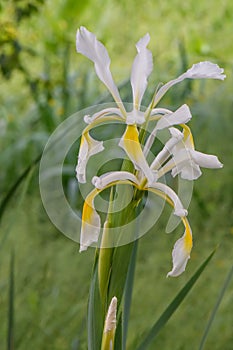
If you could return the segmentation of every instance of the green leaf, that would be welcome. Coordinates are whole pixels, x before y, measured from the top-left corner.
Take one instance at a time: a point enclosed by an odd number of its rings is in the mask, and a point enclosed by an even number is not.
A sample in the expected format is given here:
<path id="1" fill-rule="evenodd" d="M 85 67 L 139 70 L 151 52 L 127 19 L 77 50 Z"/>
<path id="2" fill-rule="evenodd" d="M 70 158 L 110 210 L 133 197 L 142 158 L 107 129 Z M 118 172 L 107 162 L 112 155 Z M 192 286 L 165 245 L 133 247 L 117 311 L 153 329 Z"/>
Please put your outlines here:
<path id="1" fill-rule="evenodd" d="M 122 324 L 122 329 L 123 335 L 122 333 L 123 341 L 123 350 L 126 348 L 126 344 L 127 336 L 128 326 L 130 311 L 132 297 L 134 278 L 135 274 L 136 262 L 138 246 L 138 241 L 137 239 L 134 243 L 133 250 L 131 255 L 126 282 L 125 286 L 124 299 L 124 303 L 122 315 L 123 319 Z"/>
<path id="2" fill-rule="evenodd" d="M 98 350 L 101 348 L 102 332 L 103 332 L 104 318 L 100 296 L 99 291 L 98 273 L 98 269 L 97 258 L 96 261 L 92 278 L 89 297 L 88 306 L 88 316 L 87 320 L 88 336 L 88 349 L 93 350 Z"/>
<path id="3" fill-rule="evenodd" d="M 7 350 L 13 350 L 14 348 L 14 252 L 12 252 L 11 255 L 10 263 L 9 278 L 9 292 L 8 321 L 8 325 L 7 344 Z"/>
<path id="4" fill-rule="evenodd" d="M 38 164 L 41 158 L 42 154 L 40 154 L 35 160 L 31 162 L 31 163 L 16 180 L 11 187 L 5 196 L 0 205 L 0 222 L 6 209 L 9 204 L 11 199 L 12 199 L 18 188 L 21 184 L 27 177 L 30 172 L 34 167 L 37 163 Z"/>
<path id="5" fill-rule="evenodd" d="M 186 284 L 176 296 L 173 300 L 168 306 L 153 326 L 147 335 L 137 349 L 138 350 L 144 350 L 148 347 L 158 334 L 179 306 L 193 286 L 204 270 L 210 261 L 214 254 L 216 250 L 216 248 L 207 258 L 198 269 Z"/>
<path id="6" fill-rule="evenodd" d="M 208 322 L 206 327 L 202 338 L 200 343 L 199 350 L 202 350 L 204 347 L 208 334 L 215 317 L 219 307 L 224 295 L 227 288 L 228 287 L 233 276 L 233 266 L 232 266 L 226 278 L 222 288 L 220 292 L 216 303 L 214 307 Z"/>
<path id="7" fill-rule="evenodd" d="M 20 182 L 17 182 L 17 186 L 15 187 L 13 186 L 11 191 L 8 192 L 8 196 L 5 197 L 6 201 L 4 202 L 5 201 L 2 202 L 3 206 L 0 206 L 0 222 L 4 211 L 9 203 L 10 200 L 17 189 L 21 182 L 25 180 L 27 182 L 25 182 L 20 194 L 19 197 L 17 204 L 14 211 L 10 214 L 13 216 L 11 221 L 10 219 L 7 229 L 5 229 L 4 233 L 1 238 L 0 243 L 0 251 L 4 245 L 11 230 L 17 221 L 16 218 L 20 207 L 24 199 L 28 189 L 35 167 L 36 166 L 30 166 L 30 170 L 28 167 L 28 171 L 24 173 L 24 174 L 23 178 L 21 175 L 20 179 L 21 178 Z"/>

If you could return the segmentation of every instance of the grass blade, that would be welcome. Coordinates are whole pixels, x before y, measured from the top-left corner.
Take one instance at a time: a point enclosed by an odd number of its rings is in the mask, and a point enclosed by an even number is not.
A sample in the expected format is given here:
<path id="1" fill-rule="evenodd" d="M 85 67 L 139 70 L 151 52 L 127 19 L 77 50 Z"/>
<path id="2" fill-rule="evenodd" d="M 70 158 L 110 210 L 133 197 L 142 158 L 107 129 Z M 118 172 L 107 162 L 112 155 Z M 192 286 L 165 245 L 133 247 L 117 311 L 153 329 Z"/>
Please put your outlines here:
<path id="1" fill-rule="evenodd" d="M 212 312 L 206 327 L 199 347 L 199 350 L 202 350 L 204 347 L 208 334 L 215 317 L 219 307 L 224 295 L 227 288 L 233 276 L 233 266 L 232 266 L 226 278 L 215 305 Z"/>
<path id="2" fill-rule="evenodd" d="M 0 205 L 0 222 L 6 209 L 11 199 L 20 185 L 27 177 L 27 176 L 34 167 L 40 161 L 42 154 L 41 154 L 36 158 L 31 162 L 31 163 L 22 173 L 16 180 L 11 187 L 2 201 Z"/>
<path id="3" fill-rule="evenodd" d="M 14 252 L 12 252 L 11 255 L 10 263 L 9 280 L 9 297 L 8 316 L 8 325 L 7 344 L 7 350 L 13 350 L 14 348 Z"/>
<path id="4" fill-rule="evenodd" d="M 207 265 L 210 261 L 214 254 L 216 250 L 214 250 L 207 258 L 198 269 L 186 284 L 176 296 L 173 300 L 168 306 L 159 318 L 155 324 L 154 324 L 149 332 L 137 349 L 138 350 L 145 350 L 155 338 L 179 306 L 193 286 L 204 270 Z"/>

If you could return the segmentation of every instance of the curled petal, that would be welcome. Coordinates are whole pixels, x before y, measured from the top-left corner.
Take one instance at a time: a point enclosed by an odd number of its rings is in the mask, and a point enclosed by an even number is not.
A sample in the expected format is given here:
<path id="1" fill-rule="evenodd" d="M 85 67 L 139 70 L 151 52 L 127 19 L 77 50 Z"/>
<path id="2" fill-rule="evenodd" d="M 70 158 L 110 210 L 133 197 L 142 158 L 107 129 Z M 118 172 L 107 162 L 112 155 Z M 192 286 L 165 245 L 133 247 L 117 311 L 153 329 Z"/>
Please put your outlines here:
<path id="1" fill-rule="evenodd" d="M 161 130 L 168 127 L 175 125 L 184 124 L 188 122 L 192 117 L 189 107 L 185 104 L 184 104 L 173 113 L 166 115 L 162 116 L 158 121 L 156 126 L 156 130 Z"/>
<path id="2" fill-rule="evenodd" d="M 181 156 L 179 161 L 179 154 L 176 158 L 175 164 L 173 169 L 172 170 L 172 176 L 174 177 L 180 174 L 181 178 L 190 181 L 198 179 L 202 174 L 202 172 L 198 164 L 197 164 L 188 156 L 187 155 L 186 159 Z M 188 154 L 187 151 L 186 154 Z"/>
<path id="3" fill-rule="evenodd" d="M 113 171 L 115 172 L 110 172 L 103 175 L 99 177 L 95 176 L 93 177 L 92 182 L 95 187 L 99 189 L 103 189 L 107 186 L 112 183 L 116 184 L 117 183 L 120 181 L 123 181 L 128 180 L 138 185 L 139 185 L 138 181 L 136 177 L 136 176 L 129 172 L 125 171 Z"/>
<path id="4" fill-rule="evenodd" d="M 167 197 L 170 204 L 171 204 L 170 201 L 172 202 L 172 206 L 174 207 L 174 214 L 180 217 L 183 217 L 187 215 L 188 213 L 187 211 L 183 206 L 179 198 L 175 192 L 168 186 L 162 183 L 156 182 L 155 182 L 148 187 L 148 190 L 155 193 L 155 194 L 160 195 L 160 191 L 162 195 L 167 201 Z"/>
<path id="5" fill-rule="evenodd" d="M 173 268 L 169 273 L 168 271 L 167 277 L 169 276 L 174 277 L 178 276 L 185 271 L 186 266 L 189 259 L 190 259 L 190 255 L 193 243 L 192 242 L 192 232 L 189 224 L 187 219 L 185 218 L 184 217 L 183 222 L 185 226 L 185 232 L 183 236 L 179 239 L 177 241 L 174 246 L 172 253 Z"/>
<path id="6" fill-rule="evenodd" d="M 221 74 L 225 71 L 216 64 L 206 61 L 195 64 L 189 69 L 184 73 L 177 78 L 173 80 L 170 81 L 161 87 L 157 93 L 154 100 L 153 106 L 155 106 L 169 89 L 176 84 L 183 81 L 183 80 L 188 78 L 191 79 L 204 79 L 206 78 L 223 80 L 226 76 L 223 74 Z"/>
<path id="7" fill-rule="evenodd" d="M 97 242 L 99 237 L 100 229 L 101 224 L 99 215 L 98 214 L 94 208 L 94 199 L 97 194 L 98 194 L 98 190 L 95 189 L 88 195 L 84 203 L 82 214 L 82 223 L 80 239 L 80 252 L 81 252 L 87 249 L 92 243 Z"/>
<path id="8" fill-rule="evenodd" d="M 149 166 L 142 151 L 141 146 L 139 142 L 138 131 L 136 125 L 127 125 L 126 130 L 121 140 L 120 141 L 119 146 L 122 147 L 134 165 L 135 169 L 137 170 L 141 170 L 151 184 L 154 180 L 155 176 Z"/>
<path id="9" fill-rule="evenodd" d="M 176 151 L 173 151 L 174 156 L 173 157 L 166 165 L 167 168 L 169 166 L 169 162 L 174 164 L 173 167 L 172 172 L 172 176 L 174 177 L 179 174 L 181 175 L 181 178 L 188 180 L 194 180 L 200 177 L 202 173 L 199 166 L 192 158 L 191 154 L 190 149 L 186 148 L 182 147 L 184 148 L 178 149 L 178 146 Z"/>
<path id="10" fill-rule="evenodd" d="M 190 153 L 192 158 L 195 162 L 197 164 L 202 167 L 207 168 L 222 168 L 223 166 L 223 165 L 218 159 L 216 156 L 202 153 L 195 150 L 191 150 Z"/>
<path id="11" fill-rule="evenodd" d="M 188 69 L 186 73 L 183 73 L 186 75 L 185 78 L 196 79 L 201 79 L 206 78 L 224 80 L 226 76 L 226 75 L 222 74 L 224 73 L 224 69 L 220 68 L 218 65 L 208 61 L 204 61 L 193 65 L 190 69 Z"/>
<path id="12" fill-rule="evenodd" d="M 88 132 L 87 132 L 82 135 L 79 152 L 78 158 L 78 162 L 76 168 L 76 176 L 79 182 L 81 183 L 85 183 L 86 181 L 86 166 L 88 161 L 91 156 L 100 152 L 104 149 L 102 141 L 98 141 L 94 139 L 90 136 Z"/>
<path id="13" fill-rule="evenodd" d="M 125 119 L 122 115 L 122 114 L 119 109 L 120 108 L 106 108 L 96 113 L 91 116 L 89 115 L 85 115 L 84 117 L 84 121 L 88 124 L 90 124 L 100 119 L 101 118 L 108 116 L 115 116 L 119 117 L 123 120 L 125 120 Z"/>
<path id="14" fill-rule="evenodd" d="M 174 177 L 180 173 L 181 177 L 188 180 L 194 180 L 200 177 L 202 173 L 200 167 L 209 168 L 222 168 L 223 164 L 219 161 L 217 157 L 213 155 L 204 154 L 193 149 L 184 148 L 174 153 L 173 160 L 175 164 L 172 170 L 172 176 Z"/>
<path id="15" fill-rule="evenodd" d="M 95 67 L 96 73 L 100 80 L 104 83 L 111 93 L 117 103 L 121 103 L 122 104 L 120 96 L 117 88 L 113 80 L 112 75 L 110 71 L 110 58 L 107 51 L 105 47 L 101 42 L 97 40 L 96 36 L 84 27 L 79 27 L 81 28 L 77 31 L 76 40 L 76 47 L 77 51 L 93 61 Z"/>
<path id="16" fill-rule="evenodd" d="M 147 86 L 148 81 L 146 80 L 151 73 L 153 68 L 153 63 L 152 54 L 147 48 L 150 38 L 148 33 L 141 39 L 140 39 L 136 45 L 137 51 L 138 53 L 134 60 L 132 67 L 131 76 L 131 83 L 133 94 L 133 100 L 135 108 L 139 109 L 141 102 L 143 96 Z"/>

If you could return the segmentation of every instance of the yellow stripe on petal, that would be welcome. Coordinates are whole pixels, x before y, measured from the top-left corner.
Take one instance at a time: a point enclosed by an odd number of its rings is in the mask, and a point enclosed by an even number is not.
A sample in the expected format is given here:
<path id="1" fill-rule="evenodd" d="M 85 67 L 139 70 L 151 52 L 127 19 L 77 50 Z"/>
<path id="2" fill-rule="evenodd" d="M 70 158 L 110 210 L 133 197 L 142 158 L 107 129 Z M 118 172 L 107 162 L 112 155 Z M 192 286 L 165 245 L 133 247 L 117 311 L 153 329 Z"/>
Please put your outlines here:
<path id="1" fill-rule="evenodd" d="M 178 276 L 185 271 L 186 266 L 189 259 L 190 259 L 190 255 L 193 244 L 192 241 L 192 233 L 188 220 L 184 217 L 182 220 L 185 227 L 185 232 L 181 238 L 177 240 L 174 246 L 172 253 L 173 268 L 172 269 L 167 275 L 167 276 L 176 277 Z"/>
<path id="2" fill-rule="evenodd" d="M 98 241 L 100 231 L 101 221 L 100 223 L 100 218 L 94 207 L 94 201 L 95 197 L 99 192 L 99 190 L 95 189 L 87 196 L 87 197 L 84 203 L 82 215 L 82 224 L 80 238 L 80 252 L 85 250 L 93 243 Z"/>
<path id="3" fill-rule="evenodd" d="M 183 124 L 182 124 L 181 125 L 183 129 L 184 139 L 185 144 L 189 147 L 193 149 L 195 148 L 194 143 L 193 137 L 191 131 L 191 130 L 187 125 Z"/>
<path id="4" fill-rule="evenodd" d="M 81 183 L 85 183 L 86 181 L 86 169 L 87 163 L 89 159 L 91 156 L 100 152 L 104 149 L 102 141 L 98 141 L 92 138 L 89 133 L 86 130 L 83 134 L 81 139 L 79 152 L 78 157 L 78 162 L 76 168 L 76 176 L 79 182 Z"/>
<path id="5" fill-rule="evenodd" d="M 149 166 L 143 153 L 139 140 L 139 135 L 138 130 L 136 125 L 127 125 L 126 130 L 119 144 L 119 146 L 123 148 L 130 159 L 134 165 L 134 166 L 136 170 L 141 170 L 144 174 L 150 183 L 154 181 L 154 176 L 152 171 Z"/>
<path id="6" fill-rule="evenodd" d="M 183 216 L 182 221 L 185 227 L 185 231 L 184 242 L 186 251 L 190 253 L 193 245 L 192 235 L 192 231 L 189 223 L 186 217 L 184 217 Z"/>

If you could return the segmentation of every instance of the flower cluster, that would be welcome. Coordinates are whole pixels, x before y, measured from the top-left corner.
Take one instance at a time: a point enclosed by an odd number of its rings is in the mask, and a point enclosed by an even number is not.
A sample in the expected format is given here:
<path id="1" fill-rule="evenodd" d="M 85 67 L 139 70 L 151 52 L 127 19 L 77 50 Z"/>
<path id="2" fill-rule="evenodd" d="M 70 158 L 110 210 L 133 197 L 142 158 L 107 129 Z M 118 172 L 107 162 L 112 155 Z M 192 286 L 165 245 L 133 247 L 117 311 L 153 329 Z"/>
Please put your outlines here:
<path id="1" fill-rule="evenodd" d="M 197 179 L 201 174 L 200 167 L 211 168 L 219 168 L 223 167 L 215 155 L 208 155 L 195 150 L 194 142 L 190 128 L 186 124 L 192 117 L 189 107 L 184 104 L 175 111 L 156 107 L 158 103 L 170 87 L 186 79 L 202 79 L 206 78 L 224 80 L 223 70 L 218 65 L 207 61 L 195 64 L 179 77 L 163 85 L 154 95 L 151 102 L 146 110 L 142 111 L 141 102 L 147 86 L 149 76 L 153 68 L 152 54 L 147 47 L 151 38 L 148 33 L 136 43 L 137 54 L 133 62 L 130 79 L 133 98 L 133 107 L 131 112 L 126 111 L 117 87 L 114 82 L 110 69 L 110 59 L 107 51 L 103 44 L 97 40 L 95 35 L 82 26 L 77 32 L 76 43 L 77 51 L 93 61 L 96 73 L 99 78 L 109 90 L 115 100 L 117 107 L 104 109 L 91 116 L 87 114 L 84 118 L 87 125 L 82 134 L 76 170 L 77 179 L 81 183 L 86 183 L 86 166 L 90 157 L 104 150 L 103 142 L 94 139 L 90 134 L 90 130 L 102 123 L 116 121 L 125 124 L 125 130 L 119 145 L 125 152 L 134 167 L 134 172 L 120 171 L 109 172 L 99 177 L 94 176 L 92 180 L 94 187 L 85 200 L 82 217 L 82 226 L 80 242 L 80 251 L 84 250 L 93 243 L 98 241 L 101 225 L 100 218 L 94 206 L 94 198 L 105 189 L 120 184 L 130 184 L 140 191 L 149 191 L 165 199 L 174 209 L 174 215 L 180 217 L 185 227 L 185 231 L 182 237 L 175 243 L 172 254 L 173 262 L 173 267 L 167 276 L 177 276 L 184 271 L 192 248 L 192 232 L 187 217 L 187 211 L 183 206 L 179 198 L 172 188 L 161 182 L 162 176 L 169 172 L 175 177 L 180 174 L 181 178 L 189 180 Z M 154 143 L 158 130 L 169 129 L 170 137 L 162 149 L 149 165 L 147 158 L 150 150 Z M 154 128 L 143 145 L 139 140 L 139 134 L 142 129 L 146 129 L 149 123 L 154 123 Z"/>

